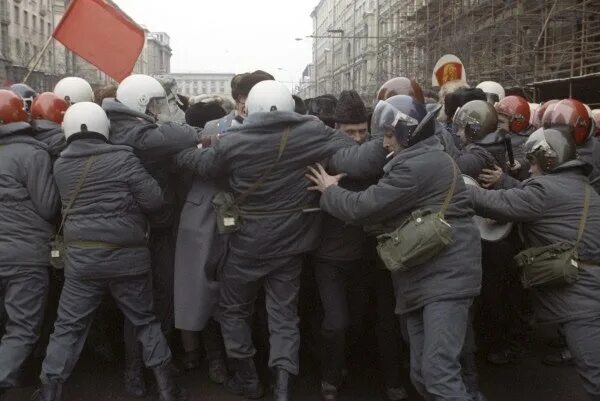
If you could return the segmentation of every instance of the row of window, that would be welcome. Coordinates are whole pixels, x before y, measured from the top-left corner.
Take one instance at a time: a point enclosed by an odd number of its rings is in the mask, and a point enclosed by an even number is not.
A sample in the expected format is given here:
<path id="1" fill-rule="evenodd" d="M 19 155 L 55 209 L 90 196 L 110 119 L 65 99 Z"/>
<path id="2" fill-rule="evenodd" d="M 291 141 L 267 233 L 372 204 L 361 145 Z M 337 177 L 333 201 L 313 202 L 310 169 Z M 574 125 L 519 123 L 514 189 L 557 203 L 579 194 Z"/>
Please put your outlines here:
<path id="1" fill-rule="evenodd" d="M 40 49 L 36 45 L 31 45 L 28 41 L 17 38 L 15 40 L 15 59 L 25 65 L 32 61 L 32 58 L 37 55 Z M 52 58 L 52 50 L 48 49 L 43 55 L 39 65 L 39 69 L 45 66 L 50 67 L 51 62 Z"/>
<path id="2" fill-rule="evenodd" d="M 34 31 L 38 30 L 43 35 L 50 35 L 52 31 L 52 27 L 51 22 L 46 22 L 40 15 L 38 25 L 38 16 L 32 13 L 31 16 L 31 27 Z M 13 22 L 17 25 L 21 25 L 21 15 L 20 8 L 15 5 L 13 11 Z M 30 14 L 27 10 L 23 10 L 22 15 L 22 21 L 25 28 L 30 28 Z"/>

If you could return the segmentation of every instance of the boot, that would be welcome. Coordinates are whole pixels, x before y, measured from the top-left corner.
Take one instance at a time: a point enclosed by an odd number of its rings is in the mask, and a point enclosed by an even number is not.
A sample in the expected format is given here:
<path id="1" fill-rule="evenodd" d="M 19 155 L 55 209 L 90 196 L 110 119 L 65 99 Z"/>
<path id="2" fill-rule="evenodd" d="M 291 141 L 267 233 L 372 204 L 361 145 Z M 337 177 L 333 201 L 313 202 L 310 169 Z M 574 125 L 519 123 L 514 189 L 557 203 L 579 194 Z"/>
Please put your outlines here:
<path id="1" fill-rule="evenodd" d="M 323 381 L 321 383 L 321 399 L 324 401 L 338 401 L 339 397 L 338 389 L 333 385 L 327 382 Z"/>
<path id="2" fill-rule="evenodd" d="M 133 397 L 140 398 L 145 397 L 147 393 L 146 385 L 144 377 L 144 368 L 141 362 L 135 361 L 129 361 L 124 372 L 124 383 L 125 389 L 128 394 Z"/>
<path id="3" fill-rule="evenodd" d="M 187 394 L 179 388 L 175 382 L 170 362 L 162 365 L 155 367 L 152 369 L 156 380 L 159 392 L 159 401 L 187 401 Z"/>
<path id="4" fill-rule="evenodd" d="M 548 366 L 560 367 L 563 366 L 570 366 L 574 365 L 572 355 L 568 348 L 564 348 L 558 351 L 548 354 L 543 358 L 542 363 Z"/>
<path id="5" fill-rule="evenodd" d="M 227 379 L 227 373 L 228 375 L 227 368 L 225 362 L 222 358 L 216 358 L 214 359 L 209 359 L 208 364 L 208 373 L 210 380 L 217 384 L 223 384 Z"/>
<path id="6" fill-rule="evenodd" d="M 282 368 L 275 368 L 275 383 L 273 391 L 273 401 L 291 401 L 292 381 L 293 377 L 289 372 Z"/>
<path id="7" fill-rule="evenodd" d="M 386 396 L 388 401 L 399 401 L 406 400 L 408 399 L 408 395 L 406 391 L 403 387 L 388 387 L 390 388 L 386 388 Z"/>
<path id="8" fill-rule="evenodd" d="M 34 392 L 31 399 L 33 401 L 60 401 L 61 399 L 62 385 L 57 383 L 47 384 L 42 384 L 39 389 Z"/>
<path id="9" fill-rule="evenodd" d="M 193 351 L 185 352 L 185 353 L 182 359 L 182 362 L 184 369 L 188 371 L 198 369 L 200 366 L 200 352 L 199 350 L 195 350 Z"/>
<path id="10" fill-rule="evenodd" d="M 264 397 L 264 389 L 259 378 L 253 358 L 246 358 L 232 360 L 232 366 L 235 373 L 225 381 L 225 389 L 231 393 L 245 397 L 249 399 L 258 399 Z"/>

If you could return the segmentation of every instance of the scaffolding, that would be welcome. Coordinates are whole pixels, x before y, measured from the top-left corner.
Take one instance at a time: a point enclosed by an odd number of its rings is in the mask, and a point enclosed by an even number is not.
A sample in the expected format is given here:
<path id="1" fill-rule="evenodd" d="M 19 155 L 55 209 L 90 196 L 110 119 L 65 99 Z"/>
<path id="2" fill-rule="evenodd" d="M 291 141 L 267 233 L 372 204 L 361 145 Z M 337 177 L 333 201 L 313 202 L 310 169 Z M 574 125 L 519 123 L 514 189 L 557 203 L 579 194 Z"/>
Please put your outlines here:
<path id="1" fill-rule="evenodd" d="M 428 86 L 434 65 L 438 58 L 447 53 L 455 54 L 464 62 L 470 83 L 493 79 L 507 88 L 519 88 L 532 98 L 536 98 L 535 83 L 593 75 L 600 72 L 600 1 L 596 0 L 379 0 L 379 34 L 382 38 L 378 44 L 379 76 L 381 81 L 391 76 L 409 76 Z"/>

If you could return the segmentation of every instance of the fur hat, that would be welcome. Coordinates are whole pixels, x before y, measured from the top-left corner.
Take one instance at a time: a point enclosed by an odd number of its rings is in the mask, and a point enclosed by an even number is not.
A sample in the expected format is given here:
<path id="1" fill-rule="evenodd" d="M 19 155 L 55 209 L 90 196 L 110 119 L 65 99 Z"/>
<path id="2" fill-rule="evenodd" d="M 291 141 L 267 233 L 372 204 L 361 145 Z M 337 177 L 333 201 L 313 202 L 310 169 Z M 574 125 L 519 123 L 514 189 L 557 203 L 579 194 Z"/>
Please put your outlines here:
<path id="1" fill-rule="evenodd" d="M 455 91 L 451 93 L 446 95 L 444 101 L 444 110 L 447 117 L 450 121 L 453 118 L 458 108 L 471 101 L 476 100 L 480 100 L 487 101 L 487 96 L 481 89 L 477 88 L 460 88 Z"/>
<path id="2" fill-rule="evenodd" d="M 316 116 L 327 125 L 333 128 L 335 125 L 335 112 L 337 104 L 337 100 L 334 96 L 330 94 L 326 94 L 310 99 L 310 103 L 307 104 L 308 110 L 308 114 Z"/>
<path id="3" fill-rule="evenodd" d="M 274 77 L 270 74 L 261 70 L 257 70 L 251 73 L 239 74 L 234 77 L 231 82 L 232 96 L 235 100 L 240 96 L 245 96 L 247 97 L 252 88 L 258 83 L 262 81 L 269 80 L 274 80 Z"/>
<path id="4" fill-rule="evenodd" d="M 203 128 L 207 122 L 221 118 L 227 114 L 221 105 L 218 101 L 211 101 L 206 103 L 202 102 L 196 103 L 189 107 L 185 114 L 186 123 L 192 126 Z"/>
<path id="5" fill-rule="evenodd" d="M 366 108 L 359 94 L 353 90 L 346 90 L 341 92 L 335 111 L 335 121 L 339 124 L 359 124 L 367 121 L 367 115 Z"/>
<path id="6" fill-rule="evenodd" d="M 295 112 L 302 115 L 306 115 L 308 110 L 307 109 L 306 105 L 302 98 L 296 95 L 292 95 L 293 98 L 295 102 Z"/>
<path id="7" fill-rule="evenodd" d="M 205 95 L 200 95 L 194 96 L 189 99 L 189 104 L 190 106 L 197 103 L 206 103 L 215 102 L 219 103 L 226 113 L 230 113 L 236 107 L 229 97 L 225 97 L 218 95 L 209 95 L 203 94 Z"/>

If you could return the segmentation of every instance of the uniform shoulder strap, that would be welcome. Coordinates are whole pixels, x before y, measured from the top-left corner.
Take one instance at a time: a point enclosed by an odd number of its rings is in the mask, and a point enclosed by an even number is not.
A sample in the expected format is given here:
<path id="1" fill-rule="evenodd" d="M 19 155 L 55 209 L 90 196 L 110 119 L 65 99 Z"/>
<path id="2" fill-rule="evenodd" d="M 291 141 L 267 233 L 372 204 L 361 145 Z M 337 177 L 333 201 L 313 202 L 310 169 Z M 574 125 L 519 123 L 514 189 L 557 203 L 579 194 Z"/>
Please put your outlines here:
<path id="1" fill-rule="evenodd" d="M 582 215 L 580 221 L 577 238 L 575 245 L 576 251 L 578 248 L 584 233 L 589 210 L 591 194 L 591 189 L 590 185 L 586 184 L 585 187 L 585 192 L 584 205 Z"/>
<path id="2" fill-rule="evenodd" d="M 78 180 L 76 187 L 72 193 L 71 197 L 68 204 L 64 211 L 60 226 L 58 231 L 58 235 L 62 233 L 67 217 L 73 205 L 81 190 L 93 163 L 95 156 L 90 156 L 86 161 L 84 169 Z"/>
<path id="3" fill-rule="evenodd" d="M 445 153 L 451 161 L 453 168 L 453 179 L 449 189 L 447 193 L 443 204 L 440 210 L 439 214 L 441 218 L 444 218 L 446 212 L 449 206 L 453 196 L 454 195 L 459 174 L 457 165 L 450 155 Z"/>

